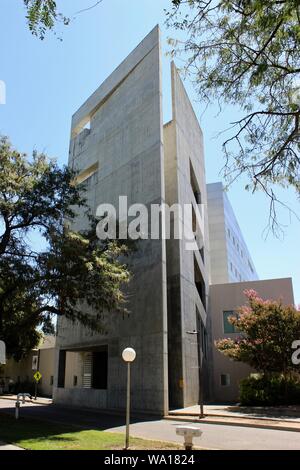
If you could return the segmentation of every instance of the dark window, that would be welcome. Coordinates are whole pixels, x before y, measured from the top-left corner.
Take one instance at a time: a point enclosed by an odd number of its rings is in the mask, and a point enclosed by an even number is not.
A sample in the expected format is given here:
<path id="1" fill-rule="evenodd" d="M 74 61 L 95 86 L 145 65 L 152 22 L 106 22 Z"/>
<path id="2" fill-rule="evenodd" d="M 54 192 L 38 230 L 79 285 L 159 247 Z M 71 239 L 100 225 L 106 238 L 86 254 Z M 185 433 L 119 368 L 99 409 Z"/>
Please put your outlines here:
<path id="1" fill-rule="evenodd" d="M 58 377 L 58 388 L 64 388 L 65 386 L 65 377 L 66 359 L 66 352 L 67 351 L 61 350 L 59 352 L 59 358 Z"/>
<path id="2" fill-rule="evenodd" d="M 76 387 L 78 382 L 78 378 L 75 374 L 73 377 L 73 386 Z"/>
<path id="3" fill-rule="evenodd" d="M 205 264 L 205 263 L 204 248 L 201 248 L 200 251 L 200 255 L 204 264 Z"/>
<path id="4" fill-rule="evenodd" d="M 230 386 L 230 375 L 228 374 L 221 374 L 220 378 L 221 384 L 221 386 Z"/>
<path id="5" fill-rule="evenodd" d="M 54 381 L 54 377 L 52 376 L 50 376 L 50 386 L 53 386 Z"/>
<path id="6" fill-rule="evenodd" d="M 204 325 L 197 307 L 196 308 L 196 316 L 197 330 L 199 337 L 198 341 L 200 342 L 200 346 L 204 359 L 207 359 L 208 349 L 208 341 L 206 329 Z"/>
<path id="7" fill-rule="evenodd" d="M 202 204 L 202 197 L 200 189 L 198 183 L 192 164 L 190 160 L 190 181 L 194 195 L 195 199 L 197 204 Z"/>
<path id="8" fill-rule="evenodd" d="M 223 311 L 223 324 L 224 332 L 225 334 L 236 333 L 238 332 L 237 328 L 228 321 L 228 318 L 234 316 L 236 317 L 237 315 L 234 311 L 230 310 L 232 311 Z"/>
<path id="9" fill-rule="evenodd" d="M 93 360 L 92 383 L 92 387 L 95 389 L 107 390 L 108 374 L 108 351 L 107 346 L 103 351 L 93 352 Z"/>
<path id="10" fill-rule="evenodd" d="M 206 294 L 205 283 L 203 279 L 202 275 L 197 263 L 196 259 L 194 257 L 194 274 L 195 284 L 201 300 L 204 307 L 205 310 L 206 308 Z"/>

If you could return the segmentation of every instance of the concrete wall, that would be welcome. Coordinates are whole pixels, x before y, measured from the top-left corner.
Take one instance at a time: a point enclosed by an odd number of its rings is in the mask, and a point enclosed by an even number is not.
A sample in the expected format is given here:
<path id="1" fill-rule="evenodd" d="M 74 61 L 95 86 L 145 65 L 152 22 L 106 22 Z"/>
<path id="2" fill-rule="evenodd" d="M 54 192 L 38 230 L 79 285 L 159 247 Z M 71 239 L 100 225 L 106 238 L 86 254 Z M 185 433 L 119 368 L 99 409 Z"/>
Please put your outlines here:
<path id="1" fill-rule="evenodd" d="M 108 399 L 107 401 L 108 392 L 104 390 L 100 390 L 77 388 L 72 387 L 70 388 L 60 388 L 56 389 L 55 396 L 55 403 L 60 404 L 65 406 L 91 408 L 97 408 L 104 409 L 108 408 Z"/>
<path id="2" fill-rule="evenodd" d="M 281 298 L 285 304 L 294 304 L 293 288 L 291 279 L 277 279 L 237 283 L 214 285 L 210 287 L 210 312 L 212 320 L 212 331 L 213 339 L 216 340 L 223 338 L 234 338 L 239 334 L 225 334 L 223 326 L 223 311 L 234 311 L 239 307 L 246 304 L 246 298 L 243 292 L 248 289 L 253 289 L 258 292 L 259 296 L 266 299 L 277 299 Z M 238 400 L 238 386 L 241 379 L 247 377 L 253 370 L 245 364 L 231 361 L 223 355 L 214 347 L 213 350 L 214 382 L 214 400 L 221 402 L 232 402 Z M 222 386 L 220 380 L 221 374 L 230 374 L 230 386 Z"/>
<path id="3" fill-rule="evenodd" d="M 242 233 L 227 195 L 224 191 L 223 184 L 219 182 L 207 185 L 208 203 L 208 213 L 210 244 L 211 278 L 211 284 L 220 284 L 230 282 L 237 282 L 257 280 L 258 276 L 246 243 Z"/>
<path id="4" fill-rule="evenodd" d="M 199 234 L 204 241 L 204 263 L 198 250 L 189 252 L 186 248 L 186 240 L 167 240 L 168 304 L 169 365 L 170 403 L 172 407 L 181 407 L 199 403 L 199 343 L 196 335 L 191 335 L 187 333 L 198 329 L 197 314 L 202 320 L 203 324 L 207 327 L 207 319 L 206 308 L 203 304 L 196 289 L 194 275 L 194 262 L 196 262 L 205 282 L 206 291 L 204 304 L 208 298 L 209 272 L 208 239 L 208 228 L 206 210 L 206 193 L 203 142 L 202 132 L 176 67 L 172 64 L 171 72 L 172 76 L 172 94 L 173 116 L 172 121 L 166 125 L 164 130 L 165 148 L 166 201 L 170 205 L 178 202 L 182 207 L 186 204 L 192 204 L 195 212 L 199 214 L 202 223 L 199 228 Z M 199 210 L 196 202 L 191 183 L 191 166 L 192 166 L 202 198 L 203 208 Z M 183 224 L 183 219 L 175 220 L 174 224 Z"/>
<path id="5" fill-rule="evenodd" d="M 38 391 L 39 395 L 47 396 L 52 397 L 53 387 L 54 372 L 55 356 L 55 348 L 49 349 L 41 349 L 40 352 L 39 366 L 39 370 L 42 375 L 42 378 L 38 386 Z"/>
<path id="6" fill-rule="evenodd" d="M 161 104 L 161 75 L 159 30 L 157 26 L 73 116 L 69 165 L 83 172 L 94 164 L 98 167 L 97 174 L 89 188 L 88 197 L 91 209 L 95 210 L 100 203 L 109 203 L 118 207 L 119 195 L 128 195 L 128 204 L 143 203 L 149 206 L 153 203 L 161 204 L 165 199 L 164 180 L 163 130 Z M 134 275 L 128 291 L 129 299 L 128 307 L 130 314 L 124 317 L 114 313 L 106 315 L 104 322 L 106 335 L 93 334 L 79 325 L 72 325 L 64 320 L 59 321 L 58 347 L 69 351 L 90 350 L 102 345 L 108 345 L 108 390 L 106 406 L 110 408 L 124 408 L 126 401 L 126 368 L 121 358 L 122 350 L 129 345 L 136 350 L 137 357 L 132 367 L 132 405 L 134 409 L 165 413 L 168 407 L 166 263 L 165 240 L 143 240 L 138 243 L 137 250 L 130 258 L 130 267 Z M 86 227 L 86 220 L 81 214 L 73 228 L 78 229 Z M 54 401 L 62 401 L 64 392 L 54 388 Z M 98 398 L 91 392 L 90 405 L 99 406 Z M 85 129 L 80 133 L 84 124 L 90 120 L 90 130 Z M 67 375 L 72 367 L 67 361 Z M 85 396 L 90 392 L 85 390 Z"/>

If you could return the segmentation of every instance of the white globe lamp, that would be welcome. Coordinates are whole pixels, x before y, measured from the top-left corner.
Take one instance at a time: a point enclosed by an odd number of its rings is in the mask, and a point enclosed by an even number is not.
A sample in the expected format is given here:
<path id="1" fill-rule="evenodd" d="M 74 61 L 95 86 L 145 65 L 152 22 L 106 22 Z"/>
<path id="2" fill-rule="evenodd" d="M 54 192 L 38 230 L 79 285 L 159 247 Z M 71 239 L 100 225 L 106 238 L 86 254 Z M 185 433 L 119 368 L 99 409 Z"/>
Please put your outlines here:
<path id="1" fill-rule="evenodd" d="M 122 354 L 122 357 L 125 362 L 130 363 L 134 361 L 136 357 L 136 353 L 134 349 L 130 348 L 125 348 Z"/>

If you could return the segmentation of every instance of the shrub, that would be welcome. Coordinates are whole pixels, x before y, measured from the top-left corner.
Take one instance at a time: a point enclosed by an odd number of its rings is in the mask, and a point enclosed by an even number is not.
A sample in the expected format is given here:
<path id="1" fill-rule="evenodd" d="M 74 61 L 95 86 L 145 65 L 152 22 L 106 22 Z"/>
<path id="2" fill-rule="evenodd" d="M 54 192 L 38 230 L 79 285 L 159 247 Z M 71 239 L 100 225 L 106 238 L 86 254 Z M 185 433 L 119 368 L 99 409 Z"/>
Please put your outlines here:
<path id="1" fill-rule="evenodd" d="M 264 375 L 256 374 L 244 379 L 240 383 L 240 405 L 247 406 L 251 405 L 262 406 L 294 405 L 300 405 L 300 377 L 296 376 L 289 378 L 285 378 L 281 375 Z"/>

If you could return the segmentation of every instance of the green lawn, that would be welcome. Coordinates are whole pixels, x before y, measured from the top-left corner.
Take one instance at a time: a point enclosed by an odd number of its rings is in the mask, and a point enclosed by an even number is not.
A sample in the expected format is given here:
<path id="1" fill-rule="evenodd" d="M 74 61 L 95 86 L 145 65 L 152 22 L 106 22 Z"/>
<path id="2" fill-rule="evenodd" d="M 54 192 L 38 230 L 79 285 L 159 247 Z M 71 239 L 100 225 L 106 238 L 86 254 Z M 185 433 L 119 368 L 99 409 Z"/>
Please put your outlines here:
<path id="1" fill-rule="evenodd" d="M 33 419 L 21 418 L 17 421 L 11 416 L 4 414 L 0 414 L 0 441 L 9 443 L 31 450 L 116 450 L 124 448 L 124 435 L 120 434 L 94 430 L 81 430 L 74 426 L 41 421 Z M 162 442 L 151 441 L 135 438 L 131 438 L 130 443 L 130 449 L 161 450 L 161 449 L 172 450 L 180 449 L 182 447 Z"/>

